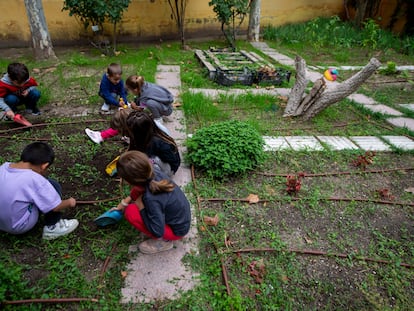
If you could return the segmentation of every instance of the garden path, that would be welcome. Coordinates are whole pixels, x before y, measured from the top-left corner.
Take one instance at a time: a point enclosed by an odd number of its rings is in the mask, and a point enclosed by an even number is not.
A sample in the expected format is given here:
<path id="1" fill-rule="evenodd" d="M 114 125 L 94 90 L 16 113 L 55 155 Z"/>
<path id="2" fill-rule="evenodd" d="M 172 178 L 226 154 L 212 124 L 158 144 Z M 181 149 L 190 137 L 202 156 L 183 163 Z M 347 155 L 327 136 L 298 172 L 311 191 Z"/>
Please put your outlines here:
<path id="1" fill-rule="evenodd" d="M 193 223 L 189 234 L 181 241 L 174 242 L 174 248 L 169 251 L 153 255 L 143 254 L 137 250 L 138 242 L 128 248 L 133 258 L 128 266 L 128 271 L 124 287 L 122 290 L 122 302 L 126 303 L 130 302 L 135 303 L 147 303 L 155 300 L 172 299 L 176 298 L 179 293 L 193 288 L 196 283 L 196 274 L 185 266 L 182 260 L 187 253 L 198 253 L 197 244 L 197 229 L 194 210 L 193 213 Z M 165 66 L 161 65 L 157 67 L 156 83 L 167 87 L 178 99 L 181 88 L 180 71 L 180 66 Z M 173 113 L 164 123 L 179 146 L 181 155 L 185 152 L 183 143 L 186 137 L 184 119 L 182 110 L 175 109 Z M 191 180 L 191 175 L 190 168 L 183 162 L 174 177 L 174 181 L 181 187 L 185 187 Z"/>

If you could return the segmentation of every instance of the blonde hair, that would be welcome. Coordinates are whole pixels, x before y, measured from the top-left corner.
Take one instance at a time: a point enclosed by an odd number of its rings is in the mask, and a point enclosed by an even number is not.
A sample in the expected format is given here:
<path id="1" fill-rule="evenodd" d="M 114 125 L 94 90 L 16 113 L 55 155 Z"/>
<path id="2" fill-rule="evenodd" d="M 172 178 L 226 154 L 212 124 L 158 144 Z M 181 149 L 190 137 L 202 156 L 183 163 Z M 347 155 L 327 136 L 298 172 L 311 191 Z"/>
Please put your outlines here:
<path id="1" fill-rule="evenodd" d="M 144 78 L 141 76 L 135 75 L 131 75 L 126 79 L 125 83 L 128 88 L 132 90 L 136 90 L 138 94 L 138 95 L 142 93 L 141 92 L 143 86 L 145 82 Z"/>
<path id="2" fill-rule="evenodd" d="M 148 185 L 150 190 L 153 194 L 165 192 L 172 192 L 175 186 L 171 181 L 167 179 L 163 179 L 159 181 L 154 180 L 155 175 L 154 174 L 153 168 L 148 157 L 145 153 L 138 151 L 128 151 L 122 154 L 119 159 L 117 163 L 117 172 L 119 176 L 133 186 L 144 186 Z"/>
<path id="3" fill-rule="evenodd" d="M 126 109 L 121 109 L 115 112 L 110 122 L 110 127 L 118 131 L 119 131 L 122 136 L 128 136 L 129 134 L 127 130 L 127 125 L 126 121 L 128 117 L 128 116 L 132 111 L 132 109 L 128 108 Z"/>

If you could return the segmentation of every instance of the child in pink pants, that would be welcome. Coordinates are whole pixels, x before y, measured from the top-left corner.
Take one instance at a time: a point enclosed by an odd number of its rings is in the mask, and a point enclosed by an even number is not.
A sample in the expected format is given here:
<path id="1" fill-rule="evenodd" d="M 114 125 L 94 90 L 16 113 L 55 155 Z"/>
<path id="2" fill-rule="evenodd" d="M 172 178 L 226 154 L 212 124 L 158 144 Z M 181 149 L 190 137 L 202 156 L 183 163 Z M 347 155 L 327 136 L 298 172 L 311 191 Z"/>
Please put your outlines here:
<path id="1" fill-rule="evenodd" d="M 127 116 L 134 110 L 129 108 L 125 109 L 120 109 L 115 112 L 110 123 L 110 128 L 102 131 L 94 131 L 88 128 L 85 129 L 85 133 L 91 140 L 97 144 L 99 144 L 108 139 L 118 135 L 122 135 L 122 140 L 129 142 L 129 137 L 125 137 L 126 133 L 122 132 L 127 128 L 126 123 Z M 161 124 L 155 123 L 159 128 L 169 136 L 169 132 L 167 128 Z"/>

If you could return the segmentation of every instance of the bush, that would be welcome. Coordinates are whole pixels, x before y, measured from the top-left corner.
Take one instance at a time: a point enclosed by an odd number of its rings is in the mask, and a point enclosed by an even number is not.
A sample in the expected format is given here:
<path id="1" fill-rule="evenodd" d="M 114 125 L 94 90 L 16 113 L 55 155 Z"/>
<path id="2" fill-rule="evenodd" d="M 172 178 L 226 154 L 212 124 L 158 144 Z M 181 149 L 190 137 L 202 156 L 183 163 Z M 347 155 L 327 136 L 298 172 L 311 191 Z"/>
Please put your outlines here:
<path id="1" fill-rule="evenodd" d="M 266 155 L 264 149 L 264 140 L 258 131 L 248 123 L 232 120 L 212 125 L 198 130 L 193 136 L 187 140 L 187 149 L 188 147 L 187 159 L 189 163 L 200 169 L 206 170 L 207 174 L 217 178 L 243 173 L 254 168 L 258 165 L 264 162 Z"/>

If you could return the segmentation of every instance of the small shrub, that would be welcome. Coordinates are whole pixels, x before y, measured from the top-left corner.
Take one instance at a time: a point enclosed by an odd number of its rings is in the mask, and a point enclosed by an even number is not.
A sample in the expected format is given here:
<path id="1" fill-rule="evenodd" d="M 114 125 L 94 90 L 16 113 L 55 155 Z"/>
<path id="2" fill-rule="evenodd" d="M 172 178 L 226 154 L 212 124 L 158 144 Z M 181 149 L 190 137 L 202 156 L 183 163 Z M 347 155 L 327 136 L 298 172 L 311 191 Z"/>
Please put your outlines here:
<path id="1" fill-rule="evenodd" d="M 388 75 L 394 75 L 398 74 L 398 69 L 397 71 L 396 63 L 391 61 L 389 61 L 388 63 L 387 61 L 387 66 L 384 68 L 379 70 L 380 75 L 381 74 Z"/>
<path id="2" fill-rule="evenodd" d="M 381 35 L 381 30 L 379 26 L 374 20 L 370 19 L 368 19 L 364 24 L 363 31 L 363 35 L 362 46 L 370 48 L 375 49 L 378 47 L 378 43 Z"/>
<path id="3" fill-rule="evenodd" d="M 243 173 L 254 168 L 265 160 L 264 141 L 261 135 L 254 127 L 247 123 L 239 121 L 233 120 L 212 125 L 198 130 L 193 137 L 187 140 L 187 145 L 188 149 L 187 160 L 198 168 L 206 170 L 207 174 L 217 178 Z"/>

